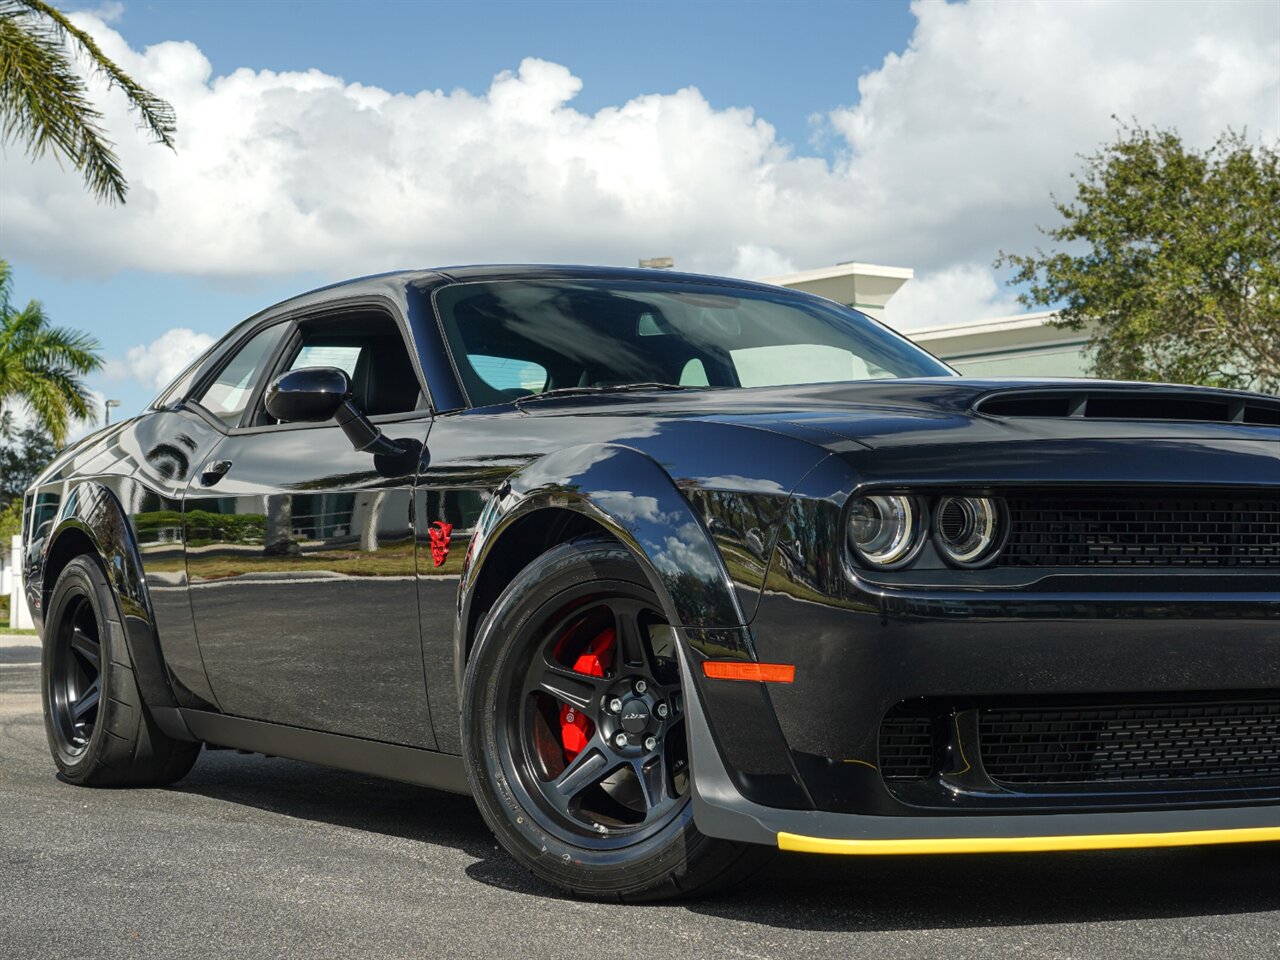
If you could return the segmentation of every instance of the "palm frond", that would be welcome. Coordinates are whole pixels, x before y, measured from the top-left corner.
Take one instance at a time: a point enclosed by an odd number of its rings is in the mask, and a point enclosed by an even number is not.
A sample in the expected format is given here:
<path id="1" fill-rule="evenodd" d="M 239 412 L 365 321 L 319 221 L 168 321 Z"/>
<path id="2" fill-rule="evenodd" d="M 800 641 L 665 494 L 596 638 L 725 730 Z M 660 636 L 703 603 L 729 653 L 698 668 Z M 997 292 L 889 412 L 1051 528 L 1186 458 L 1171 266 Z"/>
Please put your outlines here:
<path id="1" fill-rule="evenodd" d="M 58 444 L 64 443 L 71 420 L 96 419 L 92 396 L 81 378 L 103 366 L 97 339 L 80 331 L 53 326 L 40 303 L 32 300 L 21 310 L 13 310 L 11 300 L 11 274 L 6 263 L 0 260 L 0 409 L 21 403 L 42 422 Z"/>
<path id="2" fill-rule="evenodd" d="M 64 14 L 43 0 L 0 0 L 0 113 L 4 114 L 0 132 L 5 141 L 22 142 L 30 156 L 37 157 L 51 150 L 79 170 L 91 192 L 99 199 L 123 203 L 128 189 L 113 145 L 100 125 L 103 114 L 91 102 L 86 85 L 69 53 L 69 48 L 84 57 L 91 71 L 105 78 L 109 87 L 119 88 L 139 117 L 139 127 L 148 131 L 155 141 L 173 149 L 177 123 L 171 105 L 136 82 L 105 54 L 90 35 L 74 25 Z"/>
<path id="3" fill-rule="evenodd" d="M 13 15 L 14 8 L 25 5 L 25 0 L 6 0 L 0 8 L 0 110 L 4 115 L 2 135 L 6 141 L 22 141 L 31 156 L 40 156 L 50 149 L 68 159 L 82 174 L 92 193 L 98 198 L 123 202 L 128 187 L 112 146 L 98 122 L 103 115 L 90 102 L 86 85 L 68 58 L 56 31 L 37 22 L 32 17 Z"/>
<path id="4" fill-rule="evenodd" d="M 42 422 L 53 440 L 60 446 L 64 443 L 69 424 L 68 405 L 52 383 L 37 377 L 29 377 L 19 384 L 18 398 L 38 420 Z"/>
<path id="5" fill-rule="evenodd" d="M 0 259 L 0 318 L 6 317 L 10 310 L 12 282 L 12 270 L 7 260 Z"/>
<path id="6" fill-rule="evenodd" d="M 106 56 L 91 36 L 71 23 L 63 13 L 42 0 L 15 0 L 34 12 L 48 17 L 62 38 L 71 38 L 87 56 L 93 68 L 107 79 L 110 85 L 121 89 L 132 107 L 137 110 L 142 122 L 139 126 L 150 131 L 155 141 L 173 149 L 173 138 L 176 132 L 176 117 L 172 106 L 137 83 Z"/>

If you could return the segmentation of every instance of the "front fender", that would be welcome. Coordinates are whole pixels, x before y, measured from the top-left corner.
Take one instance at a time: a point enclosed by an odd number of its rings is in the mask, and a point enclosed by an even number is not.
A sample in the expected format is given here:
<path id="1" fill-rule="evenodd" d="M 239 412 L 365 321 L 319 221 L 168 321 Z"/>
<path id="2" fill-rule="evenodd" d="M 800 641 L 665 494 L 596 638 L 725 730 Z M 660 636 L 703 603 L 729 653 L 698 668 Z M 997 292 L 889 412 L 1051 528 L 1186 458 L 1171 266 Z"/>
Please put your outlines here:
<path id="1" fill-rule="evenodd" d="M 563 449 L 534 461 L 507 479 L 481 512 L 462 568 L 455 638 L 455 679 L 460 690 L 473 605 L 484 564 L 502 548 L 504 534 L 522 519 L 542 510 L 570 511 L 589 518 L 626 545 L 646 573 L 682 643 L 699 660 L 710 656 L 755 659 L 752 634 L 724 560 L 700 514 L 658 461 L 637 450 L 617 444 L 587 444 Z M 698 680 L 699 692 L 714 718 L 711 723 L 724 756 L 748 795 L 785 807 L 811 806 L 777 725 L 763 683 L 731 683 L 712 690 Z"/>
<path id="2" fill-rule="evenodd" d="M 468 624 L 476 577 L 508 528 L 516 521 L 539 509 L 569 510 L 590 518 L 628 547 L 651 581 L 673 626 L 741 628 L 746 621 L 724 561 L 704 523 L 664 469 L 650 457 L 629 447 L 612 444 L 589 444 L 566 448 L 536 460 L 507 479 L 483 509 L 461 573 L 459 623 Z"/>

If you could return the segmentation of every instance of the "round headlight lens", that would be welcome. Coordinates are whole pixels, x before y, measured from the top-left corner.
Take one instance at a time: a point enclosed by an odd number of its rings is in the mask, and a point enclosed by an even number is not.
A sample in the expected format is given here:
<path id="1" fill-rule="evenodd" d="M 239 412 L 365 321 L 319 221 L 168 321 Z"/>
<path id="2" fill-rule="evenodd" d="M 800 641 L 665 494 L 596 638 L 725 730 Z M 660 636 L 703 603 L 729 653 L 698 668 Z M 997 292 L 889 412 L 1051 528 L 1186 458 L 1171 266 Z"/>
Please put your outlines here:
<path id="1" fill-rule="evenodd" d="M 999 502 L 991 498 L 963 497 L 944 497 L 939 501 L 935 514 L 935 543 L 944 560 L 955 566 L 966 567 L 980 566 L 993 559 L 998 550 L 1002 533 L 1002 510 Z"/>
<path id="2" fill-rule="evenodd" d="M 858 559 L 872 566 L 886 568 L 902 565 L 912 558 L 920 541 L 919 533 L 921 512 L 912 498 L 900 495 L 874 495 L 855 500 L 850 507 L 848 527 L 848 540 Z"/>

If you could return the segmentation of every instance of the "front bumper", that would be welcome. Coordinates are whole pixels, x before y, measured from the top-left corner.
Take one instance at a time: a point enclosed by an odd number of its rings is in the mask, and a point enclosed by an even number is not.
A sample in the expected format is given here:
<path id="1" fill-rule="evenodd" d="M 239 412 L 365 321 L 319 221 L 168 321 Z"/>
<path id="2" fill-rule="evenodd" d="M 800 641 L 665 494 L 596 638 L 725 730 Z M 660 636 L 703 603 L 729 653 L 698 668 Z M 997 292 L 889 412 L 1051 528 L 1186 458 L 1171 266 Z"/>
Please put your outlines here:
<path id="1" fill-rule="evenodd" d="M 1280 840 L 1280 771 L 1260 777 L 1044 786 L 997 783 L 983 771 L 975 723 L 947 722 L 951 739 L 939 744 L 939 768 L 931 778 L 907 785 L 888 782 L 879 768 L 879 732 L 885 715 L 905 704 L 957 705 L 949 720 L 975 717 L 983 704 L 1083 702 L 1130 697 L 1170 700 L 1215 698 L 1280 699 L 1280 598 L 1275 593 L 1027 596 L 973 593 L 944 596 L 888 590 L 830 604 L 766 594 L 753 625 L 755 652 L 760 661 L 796 664 L 795 683 L 768 685 L 687 677 L 695 815 L 704 833 L 796 850 L 851 854 L 954 853 L 1105 849 Z"/>
<path id="2" fill-rule="evenodd" d="M 694 691 L 687 703 L 694 816 L 700 831 L 709 836 L 774 846 L 787 851 L 850 855 L 893 855 L 1073 851 L 1280 841 L 1280 803 L 1201 809 L 1160 809 L 1147 811 L 917 817 L 886 816 L 766 807 L 744 796 L 728 771 L 713 737 L 686 657 L 682 659 L 685 690 Z"/>

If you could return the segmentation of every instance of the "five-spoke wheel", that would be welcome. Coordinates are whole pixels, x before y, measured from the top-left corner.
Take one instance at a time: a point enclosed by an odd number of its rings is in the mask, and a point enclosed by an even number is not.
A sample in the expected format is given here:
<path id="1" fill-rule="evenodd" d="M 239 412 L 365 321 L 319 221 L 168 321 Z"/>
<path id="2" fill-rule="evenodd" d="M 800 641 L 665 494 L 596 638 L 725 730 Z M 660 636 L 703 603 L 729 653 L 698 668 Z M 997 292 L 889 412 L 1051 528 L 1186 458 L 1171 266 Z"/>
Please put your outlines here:
<path id="1" fill-rule="evenodd" d="M 547 827 L 575 834 L 585 830 L 602 837 L 623 837 L 656 828 L 687 799 L 688 758 L 683 726 L 683 704 L 674 634 L 650 602 L 623 584 L 607 592 L 590 592 L 569 602 L 539 627 L 519 695 L 509 704 L 508 743 L 515 771 L 547 816 Z"/>
<path id="2" fill-rule="evenodd" d="M 48 692 L 51 726 L 60 748 L 68 757 L 78 756 L 87 748 L 98 716 L 102 690 L 101 677 L 101 643 L 97 619 L 88 597 L 81 594 L 75 596 L 55 629 L 50 650 L 52 660 L 48 676 Z"/>
<path id="3" fill-rule="evenodd" d="M 694 823 L 686 706 L 691 692 L 683 687 L 678 637 L 645 573 L 622 543 L 606 539 L 587 538 L 551 548 L 517 575 L 501 594 L 480 627 L 466 670 L 462 711 L 464 756 L 471 786 L 481 812 L 503 846 L 537 875 L 578 895 L 602 899 L 645 900 L 704 891 L 745 878 L 766 859 L 769 850 L 706 837 Z"/>
<path id="4" fill-rule="evenodd" d="M 142 697 L 126 638 L 120 604 L 102 566 L 90 554 L 72 558 L 59 575 L 46 607 L 42 677 L 45 724 L 51 753 L 63 779 L 84 786 L 158 785 L 171 783 L 188 773 L 201 747 L 194 741 L 171 738 L 157 727 Z"/>

